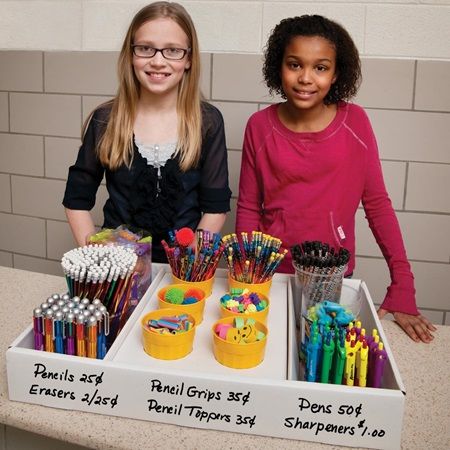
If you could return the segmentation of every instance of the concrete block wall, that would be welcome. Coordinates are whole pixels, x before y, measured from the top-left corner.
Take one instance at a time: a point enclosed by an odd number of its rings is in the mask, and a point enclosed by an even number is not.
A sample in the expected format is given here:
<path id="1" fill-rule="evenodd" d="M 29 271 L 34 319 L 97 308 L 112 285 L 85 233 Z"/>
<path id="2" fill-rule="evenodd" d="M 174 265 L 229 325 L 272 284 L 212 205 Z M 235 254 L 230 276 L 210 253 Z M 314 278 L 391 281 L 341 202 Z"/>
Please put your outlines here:
<path id="1" fill-rule="evenodd" d="M 261 81 L 261 51 L 269 31 L 280 19 L 292 15 L 317 12 L 339 21 L 350 31 L 362 54 L 364 82 L 355 101 L 367 109 L 377 136 L 386 182 L 401 224 L 407 249 L 416 278 L 418 306 L 436 323 L 450 324 L 450 204 L 448 195 L 450 182 L 450 57 L 449 38 L 450 0 L 388 1 L 267 2 L 235 1 L 182 2 L 194 18 L 202 46 L 202 89 L 206 98 L 217 106 L 224 115 L 229 152 L 230 182 L 233 192 L 232 209 L 224 230 L 233 231 L 243 132 L 247 119 L 252 113 L 274 101 Z M 80 140 L 80 128 L 84 119 L 95 106 L 114 95 L 116 87 L 115 64 L 122 37 L 130 19 L 145 2 L 127 1 L 0 1 L 0 71 L 0 264 L 48 273 L 61 274 L 59 262 L 62 253 L 75 246 L 61 204 L 68 167 L 75 159 Z M 355 276 L 366 280 L 376 303 L 382 302 L 389 276 L 385 263 L 360 210 L 357 217 L 357 270 Z M 94 211 L 95 223 L 102 223 L 101 208 L 106 198 L 106 188 L 101 186 Z"/>

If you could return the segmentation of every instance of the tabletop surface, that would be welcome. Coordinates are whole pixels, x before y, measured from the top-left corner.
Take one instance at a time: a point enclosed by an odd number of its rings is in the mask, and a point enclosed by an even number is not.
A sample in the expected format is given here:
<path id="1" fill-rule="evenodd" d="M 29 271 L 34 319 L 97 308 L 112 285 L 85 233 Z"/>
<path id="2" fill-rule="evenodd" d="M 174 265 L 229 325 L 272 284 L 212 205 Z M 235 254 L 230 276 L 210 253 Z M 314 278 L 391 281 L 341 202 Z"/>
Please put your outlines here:
<path id="1" fill-rule="evenodd" d="M 342 449 L 347 448 L 311 442 L 289 440 L 211 430 L 205 430 L 96 414 L 78 411 L 72 411 L 10 401 L 8 397 L 5 354 L 9 344 L 31 323 L 31 312 L 38 299 L 44 299 L 54 292 L 63 292 L 66 287 L 64 278 L 0 266 L 0 423 L 95 449 L 151 449 L 184 448 L 207 449 L 215 448 L 244 449 L 258 448 L 271 449 L 304 449 L 313 450 Z M 427 448 L 437 450 L 450 448 L 450 354 L 447 345 L 450 340 L 450 327 L 439 326 L 432 344 L 413 343 L 393 321 L 383 320 L 384 328 L 407 392 L 402 435 L 402 448 L 406 450 Z"/>

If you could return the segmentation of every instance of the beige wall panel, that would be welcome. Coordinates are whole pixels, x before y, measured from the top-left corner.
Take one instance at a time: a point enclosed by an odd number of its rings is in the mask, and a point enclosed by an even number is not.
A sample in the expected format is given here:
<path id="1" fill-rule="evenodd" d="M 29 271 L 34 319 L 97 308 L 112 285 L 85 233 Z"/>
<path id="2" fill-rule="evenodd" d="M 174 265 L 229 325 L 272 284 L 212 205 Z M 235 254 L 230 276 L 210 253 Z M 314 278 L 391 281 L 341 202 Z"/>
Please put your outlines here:
<path id="1" fill-rule="evenodd" d="M 368 114 L 372 123 L 379 144 L 380 157 L 384 159 L 407 160 L 450 163 L 450 153 L 447 148 L 450 138 L 449 115 L 441 113 L 433 113 L 402 111 L 376 110 L 367 110 Z"/>
<path id="2" fill-rule="evenodd" d="M 426 261 L 442 262 L 446 263 L 450 261 L 450 240 L 448 236 L 450 228 L 450 215 L 424 214 L 405 213 L 398 213 L 398 218 L 403 231 L 403 235 L 408 257 L 415 260 Z"/>
<path id="3" fill-rule="evenodd" d="M 104 2 L 90 2 L 83 2 L 82 44 L 83 50 L 91 50 L 98 51 L 111 50 L 120 51 L 121 46 L 128 27 L 135 13 L 143 6 L 150 2 L 134 2 L 120 1 L 108 2 L 106 8 Z"/>
<path id="4" fill-rule="evenodd" d="M 449 87 L 450 77 L 450 61 L 417 61 L 417 67 L 415 101 L 414 108 L 421 110 L 450 111 L 450 91 Z"/>
<path id="5" fill-rule="evenodd" d="M 262 31 L 262 46 L 264 47 L 271 31 L 283 18 L 298 16 L 305 14 L 320 14 L 338 22 L 344 26 L 352 37 L 361 53 L 364 51 L 364 38 L 365 6 L 361 4 L 352 4 L 350 8 L 347 4 L 331 4 L 328 2 L 299 2 L 294 1 L 284 3 L 272 2 L 264 3 Z"/>
<path id="6" fill-rule="evenodd" d="M 262 80 L 262 55 L 229 54 L 213 54 L 212 91 L 212 99 L 217 101 L 226 100 L 260 102 L 271 102 L 272 98 L 269 93 L 267 88 Z"/>
<path id="7" fill-rule="evenodd" d="M 423 164 L 409 163 L 406 203 L 406 208 L 413 210 L 441 212 L 450 213 L 450 165 L 428 164 Z M 449 144 L 447 141 L 447 150 L 449 150 Z"/>
<path id="8" fill-rule="evenodd" d="M 212 102 L 221 112 L 223 116 L 225 125 L 227 149 L 241 150 L 242 146 L 245 128 L 248 120 L 251 115 L 257 111 L 258 104 L 248 103 L 213 102 Z"/>
<path id="9" fill-rule="evenodd" d="M 205 99 L 211 99 L 211 66 L 212 54 L 208 53 L 201 53 L 200 56 L 201 71 L 200 82 L 200 89 Z"/>
<path id="10" fill-rule="evenodd" d="M 45 64 L 45 91 L 55 93 L 71 93 L 105 95 L 114 95 L 117 89 L 117 79 L 116 72 L 118 52 L 44 52 Z"/>
<path id="11" fill-rule="evenodd" d="M 434 324 L 439 325 L 443 325 L 444 323 L 444 312 L 440 311 L 430 310 L 428 310 L 424 308 L 419 308 L 419 312 L 426 317 Z"/>
<path id="12" fill-rule="evenodd" d="M 450 254 L 450 241 L 448 238 L 448 230 L 450 230 L 450 216 L 427 214 L 417 214 L 405 212 L 397 212 L 397 217 L 399 221 L 408 258 L 414 260 L 436 262 L 449 262 Z M 383 257 L 369 227 L 362 210 L 358 210 L 356 217 L 356 239 L 357 245 L 356 249 L 357 255 Z"/>
<path id="13" fill-rule="evenodd" d="M 103 211 L 103 207 L 105 203 L 109 196 L 105 185 L 101 185 L 98 189 L 96 199 L 96 203 L 94 207 L 91 212 L 94 222 L 95 226 L 102 226 L 104 221 Z"/>
<path id="14" fill-rule="evenodd" d="M 39 136 L 34 136 L 14 134 L 2 134 L 0 136 L 0 171 L 25 175 L 44 176 L 44 160 L 43 137 Z"/>
<path id="15" fill-rule="evenodd" d="M 440 310 L 449 310 L 448 283 L 442 281 L 450 279 L 450 264 L 431 263 L 419 262 L 412 262 L 412 269 L 415 277 L 416 293 L 416 301 L 419 308 L 428 308 Z M 354 278 L 363 279 L 367 284 L 370 292 L 375 303 L 379 304 L 383 301 L 387 287 L 390 282 L 389 274 L 387 266 L 384 260 L 380 259 L 359 257 L 357 261 L 356 269 L 354 273 Z"/>
<path id="16" fill-rule="evenodd" d="M 11 91 L 28 91 L 43 92 L 43 73 L 42 52 L 34 51 L 0 51 L 0 90 Z"/>
<path id="17" fill-rule="evenodd" d="M 87 117 L 91 114 L 95 108 L 107 101 L 111 100 L 114 97 L 108 96 L 82 96 L 82 110 L 83 124 Z M 81 136 L 81 127 L 80 127 L 77 138 Z"/>
<path id="18" fill-rule="evenodd" d="M 45 94 L 33 94 L 11 93 L 10 107 L 11 121 L 11 131 L 21 133 L 40 134 L 71 137 L 78 137 L 80 132 L 81 118 L 81 100 L 79 96 L 69 95 Z"/>
<path id="19" fill-rule="evenodd" d="M 393 205 L 394 209 L 403 209 L 403 204 L 404 191 L 406 172 L 406 163 L 400 162 L 386 161 L 382 161 L 382 167 L 386 188 Z"/>
<path id="20" fill-rule="evenodd" d="M 232 195 L 234 198 L 238 198 L 239 188 L 239 179 L 241 163 L 241 159 L 242 153 L 239 151 L 228 151 L 228 158 L 229 180 L 229 184 L 232 191 Z"/>
<path id="21" fill-rule="evenodd" d="M 80 143 L 80 139 L 45 137 L 45 176 L 51 178 L 57 178 L 66 179 L 68 174 L 69 167 L 75 163 Z"/>
<path id="22" fill-rule="evenodd" d="M 356 255 L 373 256 L 382 257 L 381 252 L 369 227 L 367 220 L 366 221 L 364 210 L 358 208 L 355 218 L 355 228 L 356 250 Z"/>
<path id="23" fill-rule="evenodd" d="M 5 251 L 0 251 L 0 266 L 13 267 L 13 257 L 12 253 L 4 252 Z M 0 434 L 0 440 L 1 438 L 1 432 Z"/>
<path id="24" fill-rule="evenodd" d="M 450 39 L 450 8 L 441 5 L 427 8 L 414 5 L 374 5 L 369 3 L 366 7 L 365 26 L 365 42 L 364 53 L 368 55 L 381 55 L 401 57 L 450 58 L 450 47 L 448 43 Z"/>
<path id="25" fill-rule="evenodd" d="M 8 93 L 6 92 L 0 92 L 0 131 L 7 132 L 9 131 L 9 106 Z"/>
<path id="26" fill-rule="evenodd" d="M 59 260 L 65 252 L 77 247 L 79 246 L 74 239 L 69 225 L 67 222 L 63 222 L 48 220 L 47 223 L 47 257 L 53 259 Z"/>
<path id="27" fill-rule="evenodd" d="M 227 213 L 227 218 L 221 233 L 223 235 L 235 232 L 236 210 L 236 199 L 232 198 L 230 203 L 231 211 Z"/>
<path id="28" fill-rule="evenodd" d="M 61 203 L 63 198 L 65 183 L 64 181 L 35 178 L 30 177 L 12 176 L 12 190 L 13 212 L 16 214 L 21 214 L 38 217 L 65 220 L 64 208 Z"/>
<path id="29" fill-rule="evenodd" d="M 362 84 L 358 93 L 354 101 L 364 107 L 410 109 L 412 106 L 414 83 L 414 60 L 374 59 L 362 58 Z"/>
<path id="30" fill-rule="evenodd" d="M 59 261 L 53 261 L 42 258 L 33 257 L 29 256 L 14 254 L 13 257 L 14 264 L 14 268 L 24 270 L 60 276 L 63 276 L 63 272 Z M 37 299 L 37 303 L 41 302 Z M 33 449 L 35 448 L 33 445 Z"/>
<path id="31" fill-rule="evenodd" d="M 11 197 L 10 178 L 9 174 L 0 174 L 0 211 L 7 212 L 11 212 Z"/>
<path id="32" fill-rule="evenodd" d="M 0 250 L 15 252 L 29 255 L 45 257 L 45 221 L 41 219 L 10 214 L 6 214 L 0 213 L 0 228 L 2 231 L 0 234 Z"/>
<path id="33" fill-rule="evenodd" d="M 82 17 L 82 2 L 76 1 L 1 1 L 0 28 L 0 41 L 3 48 L 39 50 L 46 49 L 60 50 L 67 49 L 80 49 Z"/>
<path id="34" fill-rule="evenodd" d="M 255 2 L 242 1 L 237 2 L 221 1 L 215 1 L 199 2 L 193 1 L 185 3 L 186 8 L 192 18 L 196 28 L 201 48 L 204 51 L 236 51 L 249 53 L 260 51 L 260 25 L 262 13 L 262 2 Z"/>
<path id="35" fill-rule="evenodd" d="M 450 274 L 450 264 L 426 263 L 412 262 L 412 268 L 416 282 L 416 300 L 419 307 L 443 310 L 450 310 L 449 286 Z"/>

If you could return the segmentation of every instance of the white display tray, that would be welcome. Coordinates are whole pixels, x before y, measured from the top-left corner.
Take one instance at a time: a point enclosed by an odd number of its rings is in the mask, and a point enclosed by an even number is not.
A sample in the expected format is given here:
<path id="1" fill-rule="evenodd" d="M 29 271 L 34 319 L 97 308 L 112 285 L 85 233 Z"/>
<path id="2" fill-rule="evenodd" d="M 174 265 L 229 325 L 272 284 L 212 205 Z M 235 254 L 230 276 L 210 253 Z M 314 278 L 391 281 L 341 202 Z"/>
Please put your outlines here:
<path id="1" fill-rule="evenodd" d="M 211 324 L 219 317 L 219 299 L 227 290 L 226 271 L 218 269 L 212 295 L 207 300 L 203 323 L 197 328 L 193 352 L 182 360 L 164 361 L 153 359 L 144 352 L 141 341 L 140 317 L 157 306 L 156 291 L 172 281 L 167 266 L 162 266 L 148 290 L 104 359 L 100 360 L 37 351 L 33 349 L 33 333 L 31 325 L 14 341 L 6 353 L 9 397 L 13 400 L 60 408 L 203 428 L 321 442 L 330 444 L 384 449 L 399 449 L 400 445 L 405 393 L 397 368 L 365 283 L 358 280 L 344 280 L 342 296 L 362 295 L 361 318 L 366 329 L 377 328 L 388 352 L 389 362 L 386 366 L 382 389 L 363 388 L 298 381 L 300 374 L 293 299 L 298 297 L 292 277 L 285 275 L 275 275 L 270 293 L 271 307 L 268 322 L 269 333 L 265 359 L 257 368 L 237 370 L 222 366 L 213 358 Z M 42 299 L 34 299 L 37 305 Z"/>

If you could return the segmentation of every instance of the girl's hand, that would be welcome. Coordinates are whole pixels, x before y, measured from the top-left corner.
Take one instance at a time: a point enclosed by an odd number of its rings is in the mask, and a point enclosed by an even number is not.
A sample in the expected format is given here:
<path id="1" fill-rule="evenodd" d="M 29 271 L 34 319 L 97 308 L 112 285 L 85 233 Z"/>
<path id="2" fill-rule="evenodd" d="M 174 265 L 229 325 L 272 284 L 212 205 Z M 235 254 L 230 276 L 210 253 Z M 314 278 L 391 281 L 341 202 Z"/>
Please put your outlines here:
<path id="1" fill-rule="evenodd" d="M 436 327 L 425 317 L 421 315 L 412 315 L 400 312 L 393 312 L 394 319 L 397 323 L 406 333 L 410 338 L 416 342 L 430 343 L 434 338 L 430 331 L 437 331 Z M 387 310 L 380 308 L 378 311 L 378 316 L 381 320 L 388 312 Z"/>

